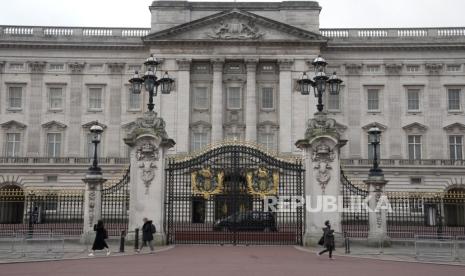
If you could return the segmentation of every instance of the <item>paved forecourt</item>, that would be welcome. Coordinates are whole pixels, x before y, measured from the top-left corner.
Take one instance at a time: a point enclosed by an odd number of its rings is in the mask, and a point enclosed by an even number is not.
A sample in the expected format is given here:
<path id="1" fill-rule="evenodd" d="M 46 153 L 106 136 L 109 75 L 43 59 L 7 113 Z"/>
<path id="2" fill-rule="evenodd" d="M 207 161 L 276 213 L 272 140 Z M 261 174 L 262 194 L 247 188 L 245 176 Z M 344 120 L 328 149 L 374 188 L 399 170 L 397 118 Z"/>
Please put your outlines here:
<path id="1" fill-rule="evenodd" d="M 328 276 L 337 275 L 352 276 L 374 275 L 378 276 L 407 275 L 412 276 L 445 275 L 449 276 L 458 275 L 465 275 L 465 266 L 442 265 L 374 260 L 340 256 L 336 256 L 336 260 L 329 260 L 327 256 L 317 256 L 313 253 L 302 251 L 290 246 L 182 246 L 178 246 L 172 249 L 152 254 L 146 254 L 126 256 L 102 257 L 75 260 L 6 264 L 0 265 L 1 276 L 24 275 L 36 276 L 41 275 L 54 276 L 109 275 L 113 276 L 162 275 L 178 276 L 185 275 L 209 275 L 236 276 L 255 275 L 278 276 L 287 275 L 298 276 L 321 275 Z"/>

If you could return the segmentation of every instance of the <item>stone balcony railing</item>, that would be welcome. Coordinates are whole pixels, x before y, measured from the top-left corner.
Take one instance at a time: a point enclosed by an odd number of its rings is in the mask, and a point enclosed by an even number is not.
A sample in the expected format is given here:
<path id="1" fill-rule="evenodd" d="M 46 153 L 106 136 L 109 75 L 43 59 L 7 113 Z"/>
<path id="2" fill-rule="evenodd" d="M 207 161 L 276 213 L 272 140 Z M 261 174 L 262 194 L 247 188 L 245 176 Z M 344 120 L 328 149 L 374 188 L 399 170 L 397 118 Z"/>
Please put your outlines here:
<path id="1" fill-rule="evenodd" d="M 116 28 L 94 27 L 71 27 L 49 26 L 22 26 L 0 25 L 0 37 L 28 37 L 32 39 L 45 40 L 53 40 L 59 38 L 99 38 L 103 37 L 108 38 L 119 38 L 123 39 L 138 38 L 149 34 L 151 28 Z M 455 37 L 465 37 L 465 27 L 445 27 L 443 28 L 366 28 L 326 29 L 324 28 L 320 29 L 320 34 L 327 37 L 337 39 L 393 38 L 432 38 Z"/>
<path id="2" fill-rule="evenodd" d="M 461 167 L 459 166 L 465 167 L 465 159 L 460 160 L 442 159 L 422 159 L 418 160 L 402 159 L 380 159 L 380 166 L 389 167 L 417 166 L 435 166 L 442 167 L 440 166 L 457 167 Z M 373 165 L 373 159 L 341 159 L 343 166 L 366 166 L 368 167 Z"/>
<path id="3" fill-rule="evenodd" d="M 150 30 L 149 28 L 115 28 L 93 27 L 67 27 L 45 26 L 0 26 L 0 36 L 26 36 L 46 38 L 63 37 L 137 37 L 139 38 L 148 34 Z"/>
<path id="4" fill-rule="evenodd" d="M 67 164 L 88 165 L 92 163 L 93 158 L 83 157 L 0 157 L 0 164 L 19 164 L 17 165 L 24 164 Z M 129 158 L 123 157 L 99 157 L 97 163 L 105 165 L 110 165 L 129 164 Z"/>
<path id="5" fill-rule="evenodd" d="M 320 34 L 329 38 L 344 39 L 354 39 L 377 38 L 431 38 L 454 37 L 465 37 L 465 27 L 453 27 L 447 28 L 358 28 L 336 29 L 320 29 Z"/>

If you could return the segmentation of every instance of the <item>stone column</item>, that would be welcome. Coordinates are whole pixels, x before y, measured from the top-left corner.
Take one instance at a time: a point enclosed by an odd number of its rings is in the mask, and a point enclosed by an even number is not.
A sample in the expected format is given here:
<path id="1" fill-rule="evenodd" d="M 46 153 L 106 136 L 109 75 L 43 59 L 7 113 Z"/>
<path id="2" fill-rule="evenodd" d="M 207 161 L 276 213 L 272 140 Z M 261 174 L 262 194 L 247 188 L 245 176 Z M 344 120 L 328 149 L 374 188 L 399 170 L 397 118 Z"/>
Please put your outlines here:
<path id="1" fill-rule="evenodd" d="M 69 115 L 68 142 L 68 155 L 73 157 L 77 157 L 81 156 L 80 147 L 82 115 L 82 100 L 84 92 L 83 89 L 83 75 L 82 73 L 86 63 L 73 62 L 68 65 L 71 72 L 70 79 L 70 92 Z"/>
<path id="2" fill-rule="evenodd" d="M 38 141 L 38 137 L 41 137 L 41 120 L 43 112 L 42 108 L 43 108 L 42 102 L 43 92 L 43 73 L 45 68 L 46 62 L 30 62 L 29 64 L 31 72 L 31 85 L 30 96 L 23 90 L 23 101 L 28 101 L 28 104 L 23 107 L 28 115 L 28 126 L 27 131 L 28 133 L 27 156 L 39 156 L 40 152 L 41 144 L 39 139 Z"/>
<path id="3" fill-rule="evenodd" d="M 109 123 L 108 128 L 106 131 L 106 144 L 113 145 L 105 149 L 106 156 L 120 156 L 120 148 L 119 146 L 121 142 L 120 132 L 120 128 L 122 120 L 122 110 L 121 106 L 122 98 L 122 94 L 123 80 L 122 80 L 125 64 L 123 63 L 109 63 L 107 64 L 111 74 L 110 77 L 110 92 L 109 99 L 110 97 L 109 105 L 107 105 L 109 109 Z"/>
<path id="4" fill-rule="evenodd" d="M 224 59 L 212 59 L 213 67 L 213 79 L 212 102 L 212 111 L 211 116 L 212 124 L 211 143 L 217 142 L 223 140 L 223 71 Z"/>
<path id="5" fill-rule="evenodd" d="M 293 60 L 284 59 L 286 60 L 279 60 L 279 70 L 280 68 L 279 77 L 279 143 L 279 151 L 283 153 L 288 153 L 292 152 L 292 86 L 292 74 L 291 69 L 293 64 Z"/>
<path id="6" fill-rule="evenodd" d="M 166 238 L 163 227 L 163 220 L 165 208 L 164 202 L 165 190 L 164 179 L 165 157 L 168 149 L 174 146 L 174 141 L 168 138 L 165 128 L 165 123 L 163 119 L 157 116 L 156 112 L 146 112 L 143 117 L 137 119 L 124 141 L 130 148 L 130 197 L 129 232 L 137 228 L 141 229 L 143 222 L 143 218 L 147 218 L 152 221 L 157 230 L 154 238 L 156 244 L 161 245 L 166 243 Z"/>
<path id="7" fill-rule="evenodd" d="M 326 220 L 330 221 L 333 229 L 337 232 L 341 232 L 341 214 L 339 209 L 343 206 L 338 206 L 340 194 L 340 148 L 345 145 L 346 140 L 340 139 L 340 135 L 335 128 L 336 121 L 327 117 L 325 113 L 315 113 L 314 118 L 308 121 L 306 133 L 304 139 L 297 141 L 296 146 L 304 151 L 305 171 L 306 212 L 306 226 L 304 240 L 304 245 L 316 245 L 322 234 L 322 229 Z"/>
<path id="8" fill-rule="evenodd" d="M 87 174 L 83 181 L 85 183 L 84 206 L 84 212 L 83 233 L 81 237 L 81 241 L 87 244 L 91 243 L 95 237 L 95 232 L 93 229 L 93 227 L 98 221 L 101 217 L 102 212 L 101 208 L 102 198 L 102 188 L 103 184 L 106 180 L 101 175 L 97 175 Z"/>
<path id="9" fill-rule="evenodd" d="M 257 141 L 257 104 L 256 81 L 256 70 L 258 59 L 250 59 L 245 61 L 247 68 L 247 85 L 246 108 L 246 127 L 245 140 L 255 142 Z"/>
<path id="10" fill-rule="evenodd" d="M 177 62 L 178 67 L 177 88 L 177 110 L 176 133 L 176 137 L 177 141 L 176 148 L 177 153 L 187 153 L 189 150 L 189 134 L 190 112 L 191 112 L 190 105 L 190 71 L 191 59 L 178 59 Z"/>
<path id="11" fill-rule="evenodd" d="M 368 201 L 369 212 L 368 213 L 369 223 L 368 244 L 373 246 L 377 246 L 381 244 L 385 246 L 390 244 L 389 238 L 387 235 L 387 225 L 386 212 L 388 211 L 389 205 L 387 198 L 385 194 L 385 186 L 387 182 L 382 175 L 380 176 L 369 176 L 368 180 L 364 181 L 367 185 L 369 193 L 368 196 L 369 200 Z"/>

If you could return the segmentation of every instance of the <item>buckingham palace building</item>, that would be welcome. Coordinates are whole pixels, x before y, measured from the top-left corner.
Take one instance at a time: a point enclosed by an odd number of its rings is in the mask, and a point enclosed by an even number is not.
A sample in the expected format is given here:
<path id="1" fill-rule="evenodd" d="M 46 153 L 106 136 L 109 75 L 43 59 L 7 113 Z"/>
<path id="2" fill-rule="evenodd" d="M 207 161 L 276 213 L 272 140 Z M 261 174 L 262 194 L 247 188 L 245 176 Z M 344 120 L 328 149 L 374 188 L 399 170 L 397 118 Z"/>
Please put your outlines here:
<path id="1" fill-rule="evenodd" d="M 177 143 L 168 150 L 168 155 L 189 155 L 225 141 L 253 143 L 277 156 L 302 156 L 302 151 L 294 144 L 304 136 L 308 121 L 317 110 L 317 99 L 312 95 L 302 95 L 298 84 L 303 72 L 312 73 L 312 61 L 320 55 L 328 62 L 327 73 L 335 71 L 342 81 L 340 94 L 323 94 L 324 112 L 337 121 L 336 128 L 347 144 L 341 148 L 341 164 L 347 178 L 356 183 L 366 180 L 373 158 L 373 150 L 368 140 L 368 130 L 375 125 L 381 130 L 380 164 L 388 181 L 387 191 L 434 192 L 465 189 L 464 139 L 465 135 L 465 27 L 411 28 L 350 28 L 324 29 L 319 27 L 319 18 L 322 7 L 315 1 L 250 2 L 200 2 L 159 0 L 150 3 L 151 25 L 144 28 L 73 27 L 57 26 L 0 26 L 0 189 L 83 189 L 82 179 L 91 163 L 93 152 L 89 128 L 96 123 L 104 129 L 98 153 L 104 177 L 117 180 L 129 166 L 129 150 L 123 140 L 136 120 L 147 110 L 148 93 L 133 94 L 129 81 L 137 71 L 143 72 L 143 63 L 152 53 L 160 62 L 157 73 L 161 77 L 166 71 L 175 81 L 170 94 L 159 94 L 154 98 L 155 110 L 166 122 L 166 133 Z"/>

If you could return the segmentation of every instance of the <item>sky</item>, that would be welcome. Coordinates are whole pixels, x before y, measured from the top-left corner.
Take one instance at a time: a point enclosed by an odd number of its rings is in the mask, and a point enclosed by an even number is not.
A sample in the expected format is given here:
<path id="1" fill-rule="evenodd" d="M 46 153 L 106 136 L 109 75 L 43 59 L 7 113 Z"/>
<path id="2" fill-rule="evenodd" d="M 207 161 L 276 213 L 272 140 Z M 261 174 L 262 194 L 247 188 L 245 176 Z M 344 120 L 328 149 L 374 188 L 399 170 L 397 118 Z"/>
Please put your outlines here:
<path id="1" fill-rule="evenodd" d="M 371 28 L 422 27 L 465 27 L 465 0 L 459 0 L 329 0 L 319 0 L 319 4 L 323 8 L 320 15 L 320 28 Z M 0 0 L 0 25 L 65 26 L 125 27 L 150 27 L 150 14 L 148 7 L 152 0 L 12 0 Z M 215 2 L 235 2 L 217 0 Z M 251 2 L 247 1 L 237 0 L 237 2 Z M 265 1 L 257 0 L 254 2 L 267 2 Z"/>

